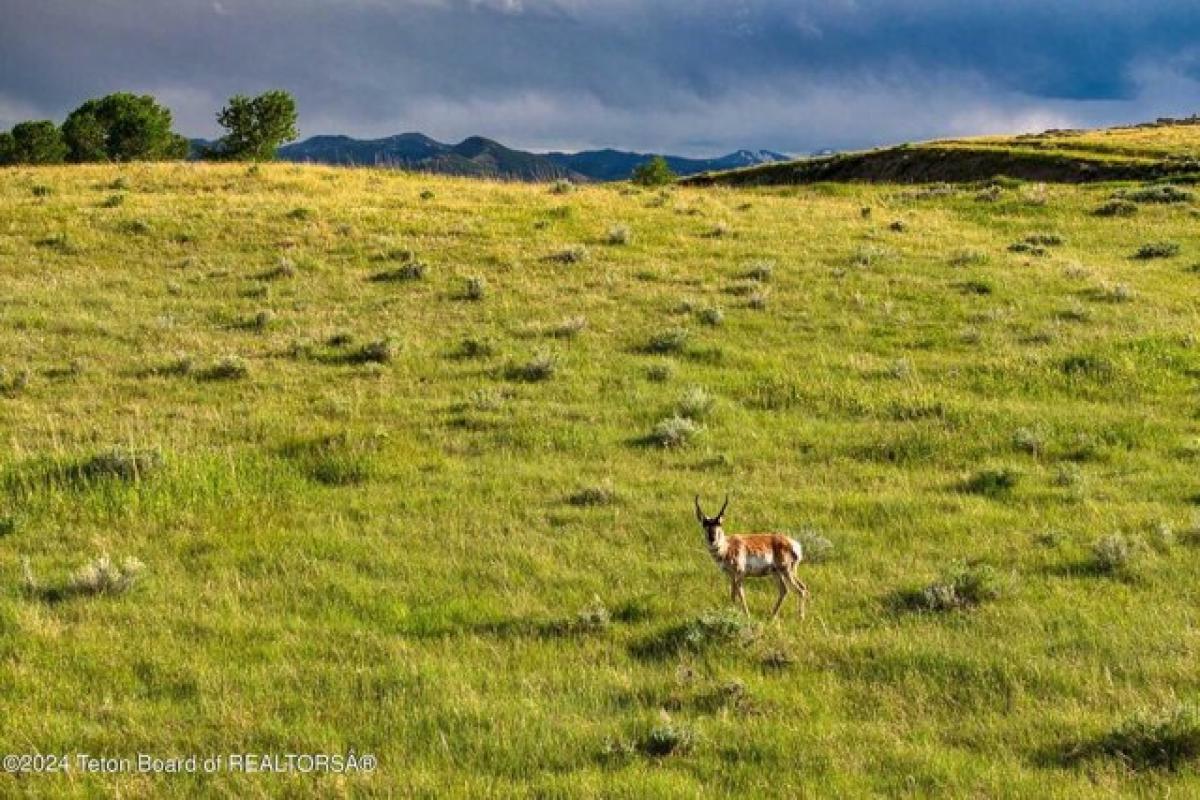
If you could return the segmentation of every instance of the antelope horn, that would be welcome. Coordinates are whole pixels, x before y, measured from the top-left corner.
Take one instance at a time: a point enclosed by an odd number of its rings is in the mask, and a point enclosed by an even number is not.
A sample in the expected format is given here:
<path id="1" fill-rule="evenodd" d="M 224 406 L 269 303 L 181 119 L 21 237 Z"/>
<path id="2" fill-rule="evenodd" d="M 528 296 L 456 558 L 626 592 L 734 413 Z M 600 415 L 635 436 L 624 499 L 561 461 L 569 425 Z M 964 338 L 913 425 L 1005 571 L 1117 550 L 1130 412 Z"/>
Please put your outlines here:
<path id="1" fill-rule="evenodd" d="M 699 495 L 695 495 L 695 509 L 698 520 L 702 522 L 705 520 L 705 516 L 703 512 L 701 507 Z"/>
<path id="2" fill-rule="evenodd" d="M 724 502 L 720 510 L 716 516 L 717 519 L 720 519 L 724 514 L 729 502 L 728 494 L 726 494 Z"/>

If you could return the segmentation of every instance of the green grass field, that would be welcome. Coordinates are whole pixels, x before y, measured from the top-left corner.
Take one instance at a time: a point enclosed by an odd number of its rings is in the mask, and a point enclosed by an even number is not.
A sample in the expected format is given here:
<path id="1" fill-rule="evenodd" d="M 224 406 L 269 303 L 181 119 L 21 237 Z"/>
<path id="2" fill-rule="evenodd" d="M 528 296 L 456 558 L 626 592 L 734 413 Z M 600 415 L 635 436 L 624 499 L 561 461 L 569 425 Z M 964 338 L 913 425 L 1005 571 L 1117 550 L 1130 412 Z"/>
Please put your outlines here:
<path id="1" fill-rule="evenodd" d="M 991 189 L 821 185 L 761 189 L 585 187 L 578 190 L 297 166 L 136 165 L 0 171 L 0 469 L 0 743 L 6 753 L 178 756 L 239 753 L 346 753 L 378 757 L 369 774 L 257 774 L 0 774 L 2 796 L 1001 797 L 1194 796 L 1200 731 L 1192 704 L 1200 691 L 1200 393 L 1200 221 L 1187 193 L 1156 204 L 1131 185 L 1044 186 L 1006 182 Z M 713 507 L 729 492 L 728 530 L 786 530 L 832 548 L 800 573 L 814 593 L 803 624 L 789 604 L 777 624 L 763 622 L 776 591 L 770 582 L 749 585 L 754 624 L 739 622 L 691 512 L 695 492 Z M 75 573 L 104 554 L 145 565 L 130 588 Z M 987 592 L 921 592 L 954 570 L 985 579 Z M 1110 217 L 1092 213 L 1118 191 L 1133 195 Z M 1131 723 L 1182 708 L 1170 725 Z"/>

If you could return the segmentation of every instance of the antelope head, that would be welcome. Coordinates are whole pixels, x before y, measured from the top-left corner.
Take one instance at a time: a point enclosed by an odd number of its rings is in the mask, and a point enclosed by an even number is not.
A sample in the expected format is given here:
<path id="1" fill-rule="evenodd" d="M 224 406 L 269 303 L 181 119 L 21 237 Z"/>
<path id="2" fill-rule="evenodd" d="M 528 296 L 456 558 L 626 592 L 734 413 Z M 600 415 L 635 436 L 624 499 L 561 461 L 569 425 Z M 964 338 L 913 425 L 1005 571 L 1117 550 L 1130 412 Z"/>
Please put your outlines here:
<path id="1" fill-rule="evenodd" d="M 704 529 L 709 548 L 717 548 L 724 537 L 723 526 L 723 517 L 729 501 L 728 495 L 726 495 L 724 503 L 716 516 L 708 517 L 703 513 L 698 494 L 695 498 L 695 512 L 698 521 Z"/>

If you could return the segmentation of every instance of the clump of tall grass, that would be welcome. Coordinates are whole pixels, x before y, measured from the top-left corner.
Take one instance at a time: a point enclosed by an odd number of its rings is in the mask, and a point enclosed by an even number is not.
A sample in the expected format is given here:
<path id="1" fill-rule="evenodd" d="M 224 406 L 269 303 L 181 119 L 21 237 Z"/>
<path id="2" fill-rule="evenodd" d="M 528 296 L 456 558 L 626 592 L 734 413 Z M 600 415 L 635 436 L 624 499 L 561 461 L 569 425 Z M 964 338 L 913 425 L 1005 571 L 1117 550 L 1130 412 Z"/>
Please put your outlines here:
<path id="1" fill-rule="evenodd" d="M 668 381 L 674 376 L 674 365 L 667 361 L 662 362 L 649 365 L 646 369 L 646 376 L 648 380 L 658 383 L 663 383 Z"/>
<path id="2" fill-rule="evenodd" d="M 720 307 L 711 306 L 701 309 L 698 313 L 698 319 L 702 324 L 714 327 L 721 325 L 724 321 L 724 312 Z"/>
<path id="3" fill-rule="evenodd" d="M 814 527 L 805 527 L 791 534 L 791 538 L 800 543 L 804 562 L 813 564 L 827 562 L 834 552 L 834 543 Z"/>
<path id="4" fill-rule="evenodd" d="M 850 257 L 850 265 L 862 268 L 869 268 L 892 258 L 895 254 L 890 249 L 876 245 L 868 244 L 860 244 L 855 248 Z"/>
<path id="5" fill-rule="evenodd" d="M 375 454 L 377 447 L 376 440 L 354 436 L 344 432 L 308 438 L 296 439 L 288 442 L 280 449 L 281 454 L 296 464 L 306 477 L 315 482 L 329 486 L 345 486 L 363 483 L 372 478 L 376 471 Z"/>
<path id="6" fill-rule="evenodd" d="M 69 234 L 65 232 L 50 235 L 40 239 L 36 242 L 38 246 L 53 250 L 63 255 L 74 255 L 80 253 L 81 249 L 74 238 Z"/>
<path id="7" fill-rule="evenodd" d="M 951 253 L 948 259 L 950 266 L 957 267 L 976 266 L 986 264 L 990 258 L 987 252 L 976 248 L 959 248 Z"/>
<path id="8" fill-rule="evenodd" d="M 550 187 L 550 193 L 557 195 L 563 195 L 572 193 L 575 189 L 575 184 L 568 180 L 562 179 L 554 181 Z"/>
<path id="9" fill-rule="evenodd" d="M 0 367 L 0 395 L 8 397 L 14 397 L 23 392 L 28 386 L 32 375 L 28 369 L 10 370 L 4 367 Z"/>

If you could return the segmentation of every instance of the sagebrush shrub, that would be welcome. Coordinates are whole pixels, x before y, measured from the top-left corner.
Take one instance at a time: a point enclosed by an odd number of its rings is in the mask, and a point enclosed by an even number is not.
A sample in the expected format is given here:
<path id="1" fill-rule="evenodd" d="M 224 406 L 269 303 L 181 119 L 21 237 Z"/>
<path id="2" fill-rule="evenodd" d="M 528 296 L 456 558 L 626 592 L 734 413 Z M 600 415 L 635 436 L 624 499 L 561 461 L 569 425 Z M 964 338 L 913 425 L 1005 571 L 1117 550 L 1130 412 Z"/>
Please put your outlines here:
<path id="1" fill-rule="evenodd" d="M 1166 241 L 1159 241 L 1142 244 L 1135 253 L 1134 258 L 1141 260 L 1146 260 L 1167 258 L 1171 258 L 1179 255 L 1181 251 L 1181 247 L 1178 243 Z"/>
<path id="2" fill-rule="evenodd" d="M 583 507 L 609 505 L 615 502 L 617 498 L 615 490 L 610 485 L 592 485 L 579 488 L 568 497 L 568 501 L 571 505 Z"/>
<path id="3" fill-rule="evenodd" d="M 686 753 L 693 749 L 698 738 L 694 730 L 688 725 L 667 719 L 652 728 L 642 737 L 639 748 L 645 755 L 657 758 Z"/>
<path id="4" fill-rule="evenodd" d="M 127 557 L 119 565 L 113 561 L 105 554 L 88 563 L 72 574 L 68 586 L 73 593 L 90 595 L 105 594 L 122 594 L 130 589 L 144 571 L 144 565 L 135 558 Z"/>
<path id="5" fill-rule="evenodd" d="M 467 300 L 476 301 L 481 301 L 486 296 L 487 290 L 487 281 L 482 277 L 477 276 L 467 277 L 465 282 L 462 296 Z"/>
<path id="6" fill-rule="evenodd" d="M 1131 538 L 1119 533 L 1106 535 L 1096 540 L 1092 546 L 1093 563 L 1098 571 L 1108 573 L 1113 573 L 1125 571 L 1131 568 L 1137 556 L 1140 543 Z"/>
<path id="7" fill-rule="evenodd" d="M 690 337 L 689 331 L 683 328 L 672 328 L 653 335 L 646 344 L 645 350 L 652 353 L 669 354 L 683 352 L 687 347 Z"/>
<path id="8" fill-rule="evenodd" d="M 554 353 L 544 352 L 535 355 L 528 361 L 522 364 L 509 366 L 508 375 L 511 379 L 529 382 L 538 382 L 548 380 L 556 374 L 559 368 L 559 359 Z"/>
<path id="9" fill-rule="evenodd" d="M 142 479 L 160 470 L 165 464 L 166 460 L 162 452 L 156 449 L 137 449 L 125 447 L 117 447 L 98 453 L 83 461 L 76 467 L 75 472 L 78 477 L 87 479 L 110 478 L 129 481 Z"/>
<path id="10" fill-rule="evenodd" d="M 550 335 L 555 338 L 566 339 L 571 339 L 575 338 L 587 328 L 588 322 L 586 317 L 579 316 L 564 319 L 550 330 Z"/>
<path id="11" fill-rule="evenodd" d="M 752 280 L 762 282 L 770 281 L 774 273 L 775 266 L 775 262 L 763 260 L 748 263 L 742 277 Z"/>
<path id="12" fill-rule="evenodd" d="M 1169 771 L 1181 770 L 1200 760 L 1200 712 L 1194 704 L 1179 704 L 1165 709 L 1140 711 L 1107 733 L 1081 747 L 1073 748 L 1068 752 L 1068 761 L 1101 758 L 1115 759 L 1124 769 L 1135 771 L 1157 769 Z"/>
<path id="13" fill-rule="evenodd" d="M 1135 215 L 1138 211 L 1138 204 L 1125 199 L 1111 199 L 1098 207 L 1093 211 L 1093 215 L 1101 217 L 1129 217 Z"/>
<path id="14" fill-rule="evenodd" d="M 571 245 L 563 248 L 552 254 L 549 259 L 556 262 L 564 264 L 576 264 L 587 260 L 590 256 L 588 249 L 582 245 Z"/>
<path id="15" fill-rule="evenodd" d="M 801 545 L 804 563 L 822 563 L 828 560 L 833 554 L 834 546 L 831 540 L 826 537 L 816 528 L 806 527 L 792 534 L 792 538 Z"/>
<path id="16" fill-rule="evenodd" d="M 981 470 L 963 484 L 964 491 L 995 499 L 1008 495 L 1016 486 L 1020 478 L 1020 474 L 1014 470 L 1009 468 Z"/>
<path id="17" fill-rule="evenodd" d="M 649 435 L 649 442 L 665 448 L 682 447 L 692 442 L 704 429 L 694 420 L 676 414 L 657 423 Z"/>
<path id="18" fill-rule="evenodd" d="M 1114 199 L 1121 199 L 1135 203 L 1150 204 L 1174 204 L 1192 202 L 1195 196 L 1191 191 L 1183 189 L 1171 184 L 1161 184 L 1120 191 L 1114 195 Z"/>
<path id="19" fill-rule="evenodd" d="M 238 355 L 230 355 L 222 358 L 210 365 L 193 373 L 197 379 L 209 381 L 220 381 L 241 379 L 247 377 L 250 371 L 248 363 Z"/>
<path id="20" fill-rule="evenodd" d="M 947 611 L 972 608 L 999 598 L 1003 592 L 998 573 L 995 569 L 987 565 L 959 565 L 952 568 L 938 581 L 924 588 L 920 594 L 920 605 L 928 611 Z"/>
<path id="21" fill-rule="evenodd" d="M 679 416 L 698 421 L 705 419 L 710 415 L 715 406 L 715 398 L 702 387 L 690 387 L 680 398 L 676 407 Z"/>
<path id="22" fill-rule="evenodd" d="M 633 236 L 631 229 L 626 225 L 622 224 L 614 225 L 609 228 L 606 236 L 606 240 L 609 245 L 619 246 L 631 244 Z"/>
<path id="23" fill-rule="evenodd" d="M 421 280 L 426 276 L 427 266 L 421 262 L 411 262 L 394 269 L 382 271 L 374 274 L 369 278 L 373 282 L 403 282 Z"/>

